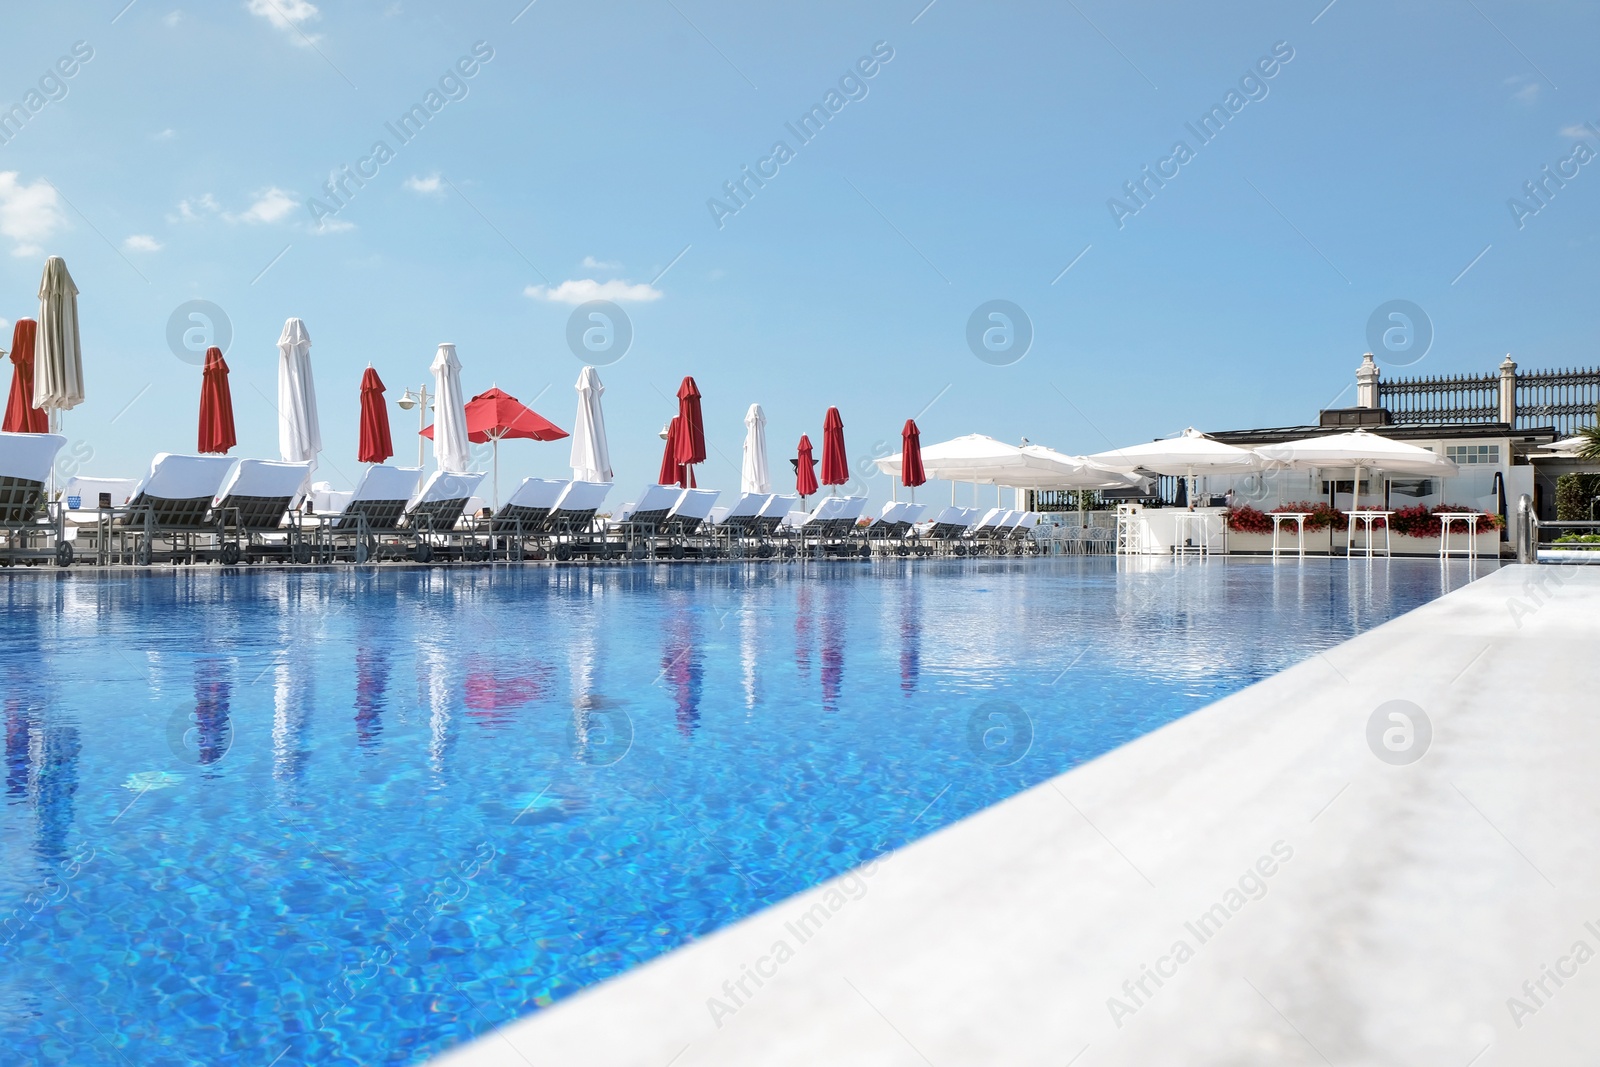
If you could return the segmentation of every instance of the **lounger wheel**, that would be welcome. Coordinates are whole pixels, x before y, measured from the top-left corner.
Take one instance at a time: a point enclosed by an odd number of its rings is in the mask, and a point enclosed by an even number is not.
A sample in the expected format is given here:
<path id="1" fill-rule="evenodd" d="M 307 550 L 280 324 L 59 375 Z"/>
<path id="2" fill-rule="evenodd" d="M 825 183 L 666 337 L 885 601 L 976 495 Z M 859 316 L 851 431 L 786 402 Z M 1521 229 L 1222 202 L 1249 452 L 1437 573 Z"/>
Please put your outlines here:
<path id="1" fill-rule="evenodd" d="M 867 559 L 871 557 L 871 548 L 870 544 L 863 544 L 859 546 L 857 553 L 860 558 Z"/>
<path id="2" fill-rule="evenodd" d="M 433 557 L 433 551 L 431 546 L 425 542 L 419 542 L 414 547 L 412 553 L 413 560 L 418 563 L 427 563 L 431 561 Z"/>
<path id="3" fill-rule="evenodd" d="M 60 541 L 56 546 L 54 562 L 58 568 L 69 568 L 74 560 L 74 552 L 72 544 L 66 541 Z"/>
<path id="4" fill-rule="evenodd" d="M 904 558 L 910 554 L 911 550 L 907 545 L 898 545 L 895 550 L 897 555 Z"/>
<path id="5" fill-rule="evenodd" d="M 559 544 L 553 548 L 553 556 L 556 561 L 561 562 L 567 562 L 571 560 L 573 556 L 573 551 L 570 545 L 564 544 Z"/>
<path id="6" fill-rule="evenodd" d="M 153 554 L 151 546 L 148 541 L 143 541 L 137 547 L 135 554 L 135 558 L 138 565 L 147 567 L 151 565 L 153 560 Z"/>
<path id="7" fill-rule="evenodd" d="M 685 546 L 680 543 L 675 543 L 671 546 L 670 555 L 675 560 L 681 560 L 685 558 L 686 552 Z"/>
<path id="8" fill-rule="evenodd" d="M 221 562 L 226 566 L 234 566 L 238 565 L 242 556 L 241 548 L 236 544 L 230 543 L 223 546 L 220 554 Z"/>
<path id="9" fill-rule="evenodd" d="M 476 542 L 470 542 L 463 548 L 463 555 L 466 560 L 470 562 L 481 562 L 487 559 L 488 553 L 484 546 Z"/>
<path id="10" fill-rule="evenodd" d="M 302 541 L 298 541 L 291 546 L 291 557 L 296 564 L 308 564 L 312 561 L 313 553 L 309 543 Z"/>
<path id="11" fill-rule="evenodd" d="M 784 558 L 789 559 L 795 558 L 796 554 L 796 548 L 792 545 L 784 545 L 783 550 Z"/>
<path id="12" fill-rule="evenodd" d="M 963 545 L 956 545 L 953 549 L 954 554 L 958 556 L 965 556 L 967 553 L 967 547 Z"/>
<path id="13" fill-rule="evenodd" d="M 368 537 L 366 538 L 358 539 L 355 546 L 354 557 L 356 563 L 363 564 L 372 560 L 376 554 L 376 538 Z"/>

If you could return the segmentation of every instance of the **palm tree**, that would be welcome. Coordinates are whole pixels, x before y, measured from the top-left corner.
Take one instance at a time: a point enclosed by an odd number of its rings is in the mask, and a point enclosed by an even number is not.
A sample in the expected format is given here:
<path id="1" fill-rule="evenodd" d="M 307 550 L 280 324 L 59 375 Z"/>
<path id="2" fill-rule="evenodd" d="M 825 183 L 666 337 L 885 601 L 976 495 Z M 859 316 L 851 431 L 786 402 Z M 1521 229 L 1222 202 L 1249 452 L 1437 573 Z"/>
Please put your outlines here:
<path id="1" fill-rule="evenodd" d="M 1600 424 L 1583 427 L 1577 430 L 1576 436 L 1582 439 L 1583 443 L 1576 451 L 1578 458 L 1589 460 L 1600 460 Z"/>

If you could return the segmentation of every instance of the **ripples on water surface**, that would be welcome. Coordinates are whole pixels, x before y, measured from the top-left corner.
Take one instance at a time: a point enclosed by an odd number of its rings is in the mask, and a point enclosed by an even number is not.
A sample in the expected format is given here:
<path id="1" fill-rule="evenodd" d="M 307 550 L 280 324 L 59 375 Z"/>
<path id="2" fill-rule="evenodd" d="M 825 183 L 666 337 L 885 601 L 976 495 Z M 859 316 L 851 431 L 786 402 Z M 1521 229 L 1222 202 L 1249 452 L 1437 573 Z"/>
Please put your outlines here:
<path id="1" fill-rule="evenodd" d="M 1094 559 L 805 565 L 231 573 L 179 570 L 102 577 L 28 574 L 0 577 L 5 760 L 0 836 L 0 1063 L 140 1064 L 409 1063 L 531 1011 L 1039 782 L 1466 582 L 1467 565 L 1418 560 L 1188 563 Z"/>

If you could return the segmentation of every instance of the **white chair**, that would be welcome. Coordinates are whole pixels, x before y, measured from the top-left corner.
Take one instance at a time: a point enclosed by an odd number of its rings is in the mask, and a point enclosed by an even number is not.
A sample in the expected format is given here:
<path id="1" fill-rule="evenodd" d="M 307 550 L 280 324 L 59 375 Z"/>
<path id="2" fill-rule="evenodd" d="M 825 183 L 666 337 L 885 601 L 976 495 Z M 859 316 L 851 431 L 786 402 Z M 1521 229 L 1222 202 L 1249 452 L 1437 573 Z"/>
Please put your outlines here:
<path id="1" fill-rule="evenodd" d="M 0 433 L 0 533 L 4 538 L 4 547 L 0 549 L 0 558 L 8 562 L 55 560 L 58 566 L 69 566 L 73 559 L 73 548 L 66 538 L 62 508 L 49 508 L 46 501 L 46 484 L 57 454 L 67 441 L 63 435 Z M 36 547 L 34 541 L 39 541 L 49 547 Z"/>
<path id="2" fill-rule="evenodd" d="M 249 556 L 253 548 L 283 554 L 297 563 L 310 563 L 313 556 L 312 545 L 302 538 L 298 524 L 292 524 L 280 539 L 274 536 L 282 527 L 292 508 L 301 500 L 307 489 L 312 468 L 309 462 L 290 463 L 246 459 L 240 460 L 213 503 L 210 518 L 219 530 L 217 553 L 223 564 L 232 565 Z"/>

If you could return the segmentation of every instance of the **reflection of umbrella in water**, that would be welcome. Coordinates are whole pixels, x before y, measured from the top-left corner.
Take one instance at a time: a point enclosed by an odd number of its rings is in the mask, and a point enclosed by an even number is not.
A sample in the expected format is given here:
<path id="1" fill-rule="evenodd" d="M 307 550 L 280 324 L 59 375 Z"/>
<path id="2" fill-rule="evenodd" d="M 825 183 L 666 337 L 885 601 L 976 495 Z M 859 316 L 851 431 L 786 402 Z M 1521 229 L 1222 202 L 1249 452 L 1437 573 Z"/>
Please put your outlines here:
<path id="1" fill-rule="evenodd" d="M 365 748 L 376 744 L 382 731 L 381 717 L 387 706 L 387 685 L 390 668 L 387 653 L 381 649 L 359 648 L 356 655 L 356 684 L 355 719 L 358 744 Z"/>
<path id="2" fill-rule="evenodd" d="M 465 706 L 474 719 L 486 726 L 499 726 L 510 721 L 512 711 L 544 698 L 549 690 L 552 670 L 545 664 L 489 666 L 478 663 L 473 665 L 465 681 Z"/>
<path id="3" fill-rule="evenodd" d="M 673 632 L 662 654 L 663 675 L 673 687 L 676 704 L 676 716 L 679 732 L 685 737 L 691 737 L 699 722 L 699 703 L 701 698 L 703 678 L 703 662 L 692 620 L 686 612 L 678 616 L 673 626 Z"/>
<path id="4" fill-rule="evenodd" d="M 204 767 L 223 759 L 231 745 L 232 731 L 229 715 L 231 700 L 231 680 L 226 662 L 219 660 L 197 660 L 194 667 L 195 725 L 195 748 L 197 762 Z"/>
<path id="5" fill-rule="evenodd" d="M 920 593 L 914 579 L 907 587 L 906 599 L 901 616 L 901 638 L 902 642 L 899 660 L 901 685 L 902 691 L 909 694 L 915 691 L 920 671 L 921 615 Z"/>
<path id="6" fill-rule="evenodd" d="M 65 854 L 65 841 L 74 824 L 74 800 L 78 785 L 77 766 L 81 748 L 78 730 L 71 726 L 47 726 L 43 731 L 42 756 L 35 765 L 36 808 L 38 820 L 38 838 L 36 849 L 41 860 L 58 864 Z"/>
<path id="7" fill-rule="evenodd" d="M 837 602 L 839 595 L 839 586 L 826 587 L 824 609 L 821 616 L 820 678 L 822 690 L 823 711 L 832 712 L 837 710 L 844 669 L 843 610 Z"/>
<path id="8" fill-rule="evenodd" d="M 811 609 L 809 584 L 802 584 L 798 592 L 794 626 L 796 641 L 795 659 L 798 671 L 803 676 L 809 674 L 813 619 Z"/>

